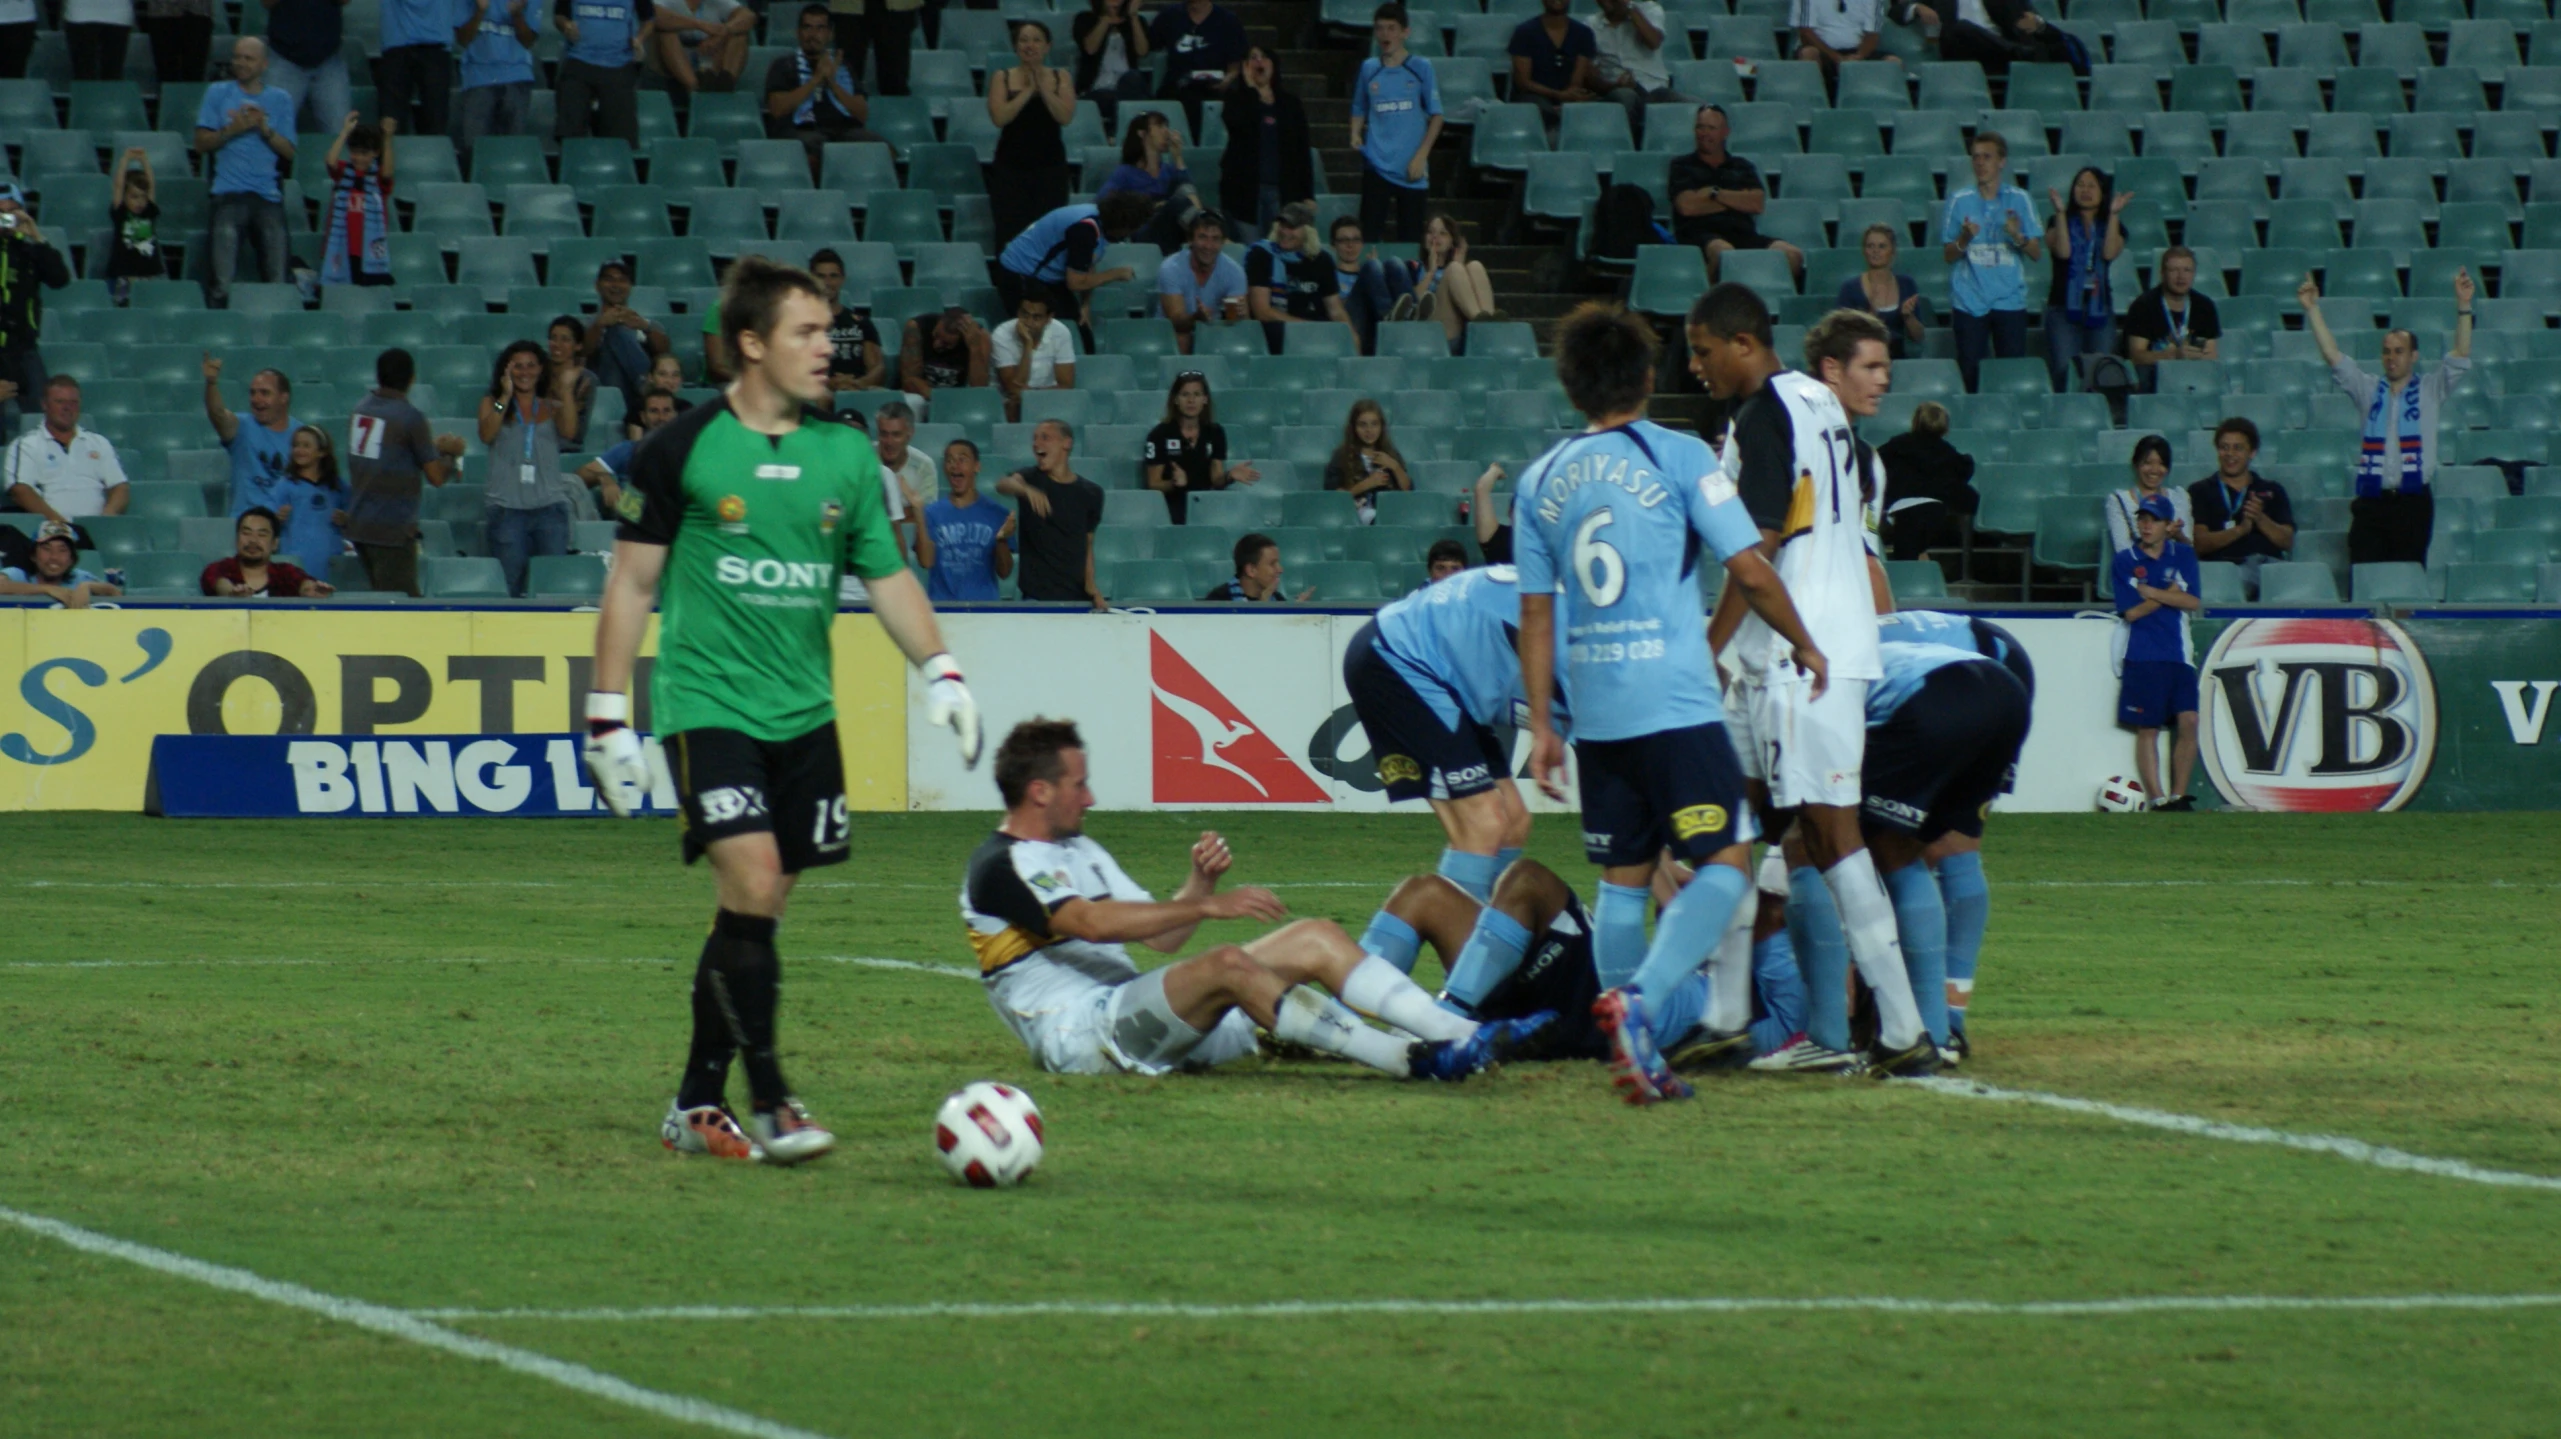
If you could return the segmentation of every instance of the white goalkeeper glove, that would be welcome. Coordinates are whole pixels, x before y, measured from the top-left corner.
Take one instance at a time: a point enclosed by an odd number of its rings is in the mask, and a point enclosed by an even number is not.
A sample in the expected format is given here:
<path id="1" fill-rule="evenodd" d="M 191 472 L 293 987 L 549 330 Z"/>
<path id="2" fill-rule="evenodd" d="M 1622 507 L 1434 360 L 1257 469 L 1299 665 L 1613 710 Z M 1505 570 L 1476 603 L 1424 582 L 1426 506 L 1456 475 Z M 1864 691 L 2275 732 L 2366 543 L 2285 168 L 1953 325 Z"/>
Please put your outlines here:
<path id="1" fill-rule="evenodd" d="M 946 652 L 930 656 L 919 666 L 927 678 L 927 718 L 932 725 L 952 727 L 958 740 L 965 766 L 974 768 L 980 756 L 983 740 L 979 711 L 955 660 Z"/>
<path id="2" fill-rule="evenodd" d="M 591 690 L 586 704 L 589 733 L 584 745 L 584 755 L 599 792 L 614 815 L 627 818 L 640 808 L 652 785 L 643 745 L 638 734 L 628 727 L 629 701 L 625 694 Z"/>

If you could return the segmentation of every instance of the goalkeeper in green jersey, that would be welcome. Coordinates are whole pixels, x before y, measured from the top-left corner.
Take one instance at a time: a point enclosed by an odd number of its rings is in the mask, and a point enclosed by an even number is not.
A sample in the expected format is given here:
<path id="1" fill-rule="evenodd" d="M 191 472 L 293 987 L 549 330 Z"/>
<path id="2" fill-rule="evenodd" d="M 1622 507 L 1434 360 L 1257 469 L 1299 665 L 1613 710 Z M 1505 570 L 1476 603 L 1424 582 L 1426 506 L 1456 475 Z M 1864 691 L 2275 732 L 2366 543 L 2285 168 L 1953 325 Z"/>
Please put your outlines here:
<path id="1" fill-rule="evenodd" d="M 834 1141 L 792 1096 L 776 1057 L 775 1022 L 779 982 L 775 931 L 798 872 L 847 859 L 849 820 L 835 720 L 831 635 L 841 573 L 860 575 L 882 628 L 928 678 L 928 717 L 955 729 L 966 763 L 975 765 L 982 741 L 979 716 L 922 588 L 904 566 L 886 517 L 879 464 L 867 437 L 830 414 L 831 311 L 817 282 L 805 272 L 749 257 L 732 265 L 721 298 L 722 339 L 739 370 L 725 394 L 654 431 L 634 454 L 597 634 L 585 756 L 607 803 L 618 815 L 637 809 L 652 780 L 631 712 L 630 683 L 654 602 L 662 609 L 659 648 L 650 687 L 651 715 L 682 810 L 684 859 L 711 858 L 719 907 L 694 977 L 692 1046 L 661 1136 L 674 1151 L 790 1164 L 826 1153 Z M 743 1128 L 723 1102 L 732 1058 L 744 1057 L 753 1108 Z"/>

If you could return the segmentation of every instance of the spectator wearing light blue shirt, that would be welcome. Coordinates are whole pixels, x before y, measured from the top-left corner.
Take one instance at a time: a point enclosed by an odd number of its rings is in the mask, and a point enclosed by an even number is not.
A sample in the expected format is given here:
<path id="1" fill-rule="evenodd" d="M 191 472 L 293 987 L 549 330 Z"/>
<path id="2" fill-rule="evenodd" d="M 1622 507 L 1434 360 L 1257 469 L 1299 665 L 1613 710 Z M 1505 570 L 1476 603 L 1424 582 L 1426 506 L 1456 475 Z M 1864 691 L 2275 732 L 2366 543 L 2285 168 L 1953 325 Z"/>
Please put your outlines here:
<path id="1" fill-rule="evenodd" d="M 1205 210 L 1193 217 L 1188 245 L 1165 258 L 1155 279 L 1162 312 L 1174 327 L 1180 352 L 1193 354 L 1197 326 L 1227 324 L 1243 319 L 1247 285 L 1243 267 L 1224 253 L 1225 233 L 1222 218 Z"/>
<path id="2" fill-rule="evenodd" d="M 469 8 L 462 0 L 381 0 L 381 52 L 372 65 L 382 119 L 396 121 L 400 135 L 443 135 L 448 133 L 454 77 L 452 55 L 457 30 Z"/>
<path id="3" fill-rule="evenodd" d="M 2006 182 L 2007 144 L 1994 130 L 1979 131 L 1968 147 L 1975 185 L 1948 198 L 1939 226 L 1943 257 L 1952 267 L 1953 326 L 1960 367 L 1969 393 L 1976 388 L 1979 365 L 1987 350 L 2004 359 L 2027 354 L 2027 295 L 2023 261 L 2040 260 L 2045 252 L 2032 202 L 2023 190 Z"/>
<path id="4" fill-rule="evenodd" d="M 1428 61 L 1408 54 L 1405 45 L 1410 23 L 1405 6 L 1392 0 L 1375 11 L 1373 29 L 1378 55 L 1363 61 L 1356 78 L 1350 108 L 1351 141 L 1364 160 L 1360 221 L 1364 233 L 1388 241 L 1419 244 L 1426 219 L 1430 153 L 1444 126 L 1435 73 Z"/>
<path id="5" fill-rule="evenodd" d="M 637 147 L 637 92 L 640 74 L 640 44 L 651 29 L 656 13 L 650 0 L 555 0 L 552 13 L 567 42 L 556 80 L 558 139 L 590 136 L 619 137 Z"/>
<path id="6" fill-rule="evenodd" d="M 232 462 L 228 514 L 235 518 L 249 509 L 263 506 L 272 510 L 282 502 L 279 491 L 289 470 L 292 434 L 303 425 L 290 416 L 291 383 L 281 371 L 262 368 L 251 377 L 248 389 L 250 415 L 245 418 L 231 411 L 222 400 L 219 383 L 223 362 L 209 354 L 203 357 L 204 404 L 208 420 Z"/>
<path id="7" fill-rule="evenodd" d="M 260 278 L 271 283 L 284 280 L 288 255 L 281 189 L 282 162 L 293 159 L 292 96 L 267 84 L 268 54 L 265 42 L 253 36 L 235 39 L 229 63 L 233 79 L 210 86 L 200 104 L 192 142 L 197 153 L 211 156 L 208 300 L 217 307 L 226 304 L 243 234 L 247 232 L 259 252 Z"/>
<path id="8" fill-rule="evenodd" d="M 454 37 L 461 50 L 457 147 L 466 156 L 481 135 L 520 135 L 526 131 L 535 77 L 531 48 L 538 40 L 541 14 L 535 0 L 473 0 Z"/>
<path id="9" fill-rule="evenodd" d="M 917 562 L 926 569 L 928 597 L 937 602 L 995 601 L 1001 598 L 997 582 L 1013 573 L 1012 537 L 1017 518 L 1011 509 L 981 494 L 976 487 L 980 458 L 976 443 L 962 437 L 946 447 L 942 466 L 950 494 L 924 506 L 917 541 Z"/>

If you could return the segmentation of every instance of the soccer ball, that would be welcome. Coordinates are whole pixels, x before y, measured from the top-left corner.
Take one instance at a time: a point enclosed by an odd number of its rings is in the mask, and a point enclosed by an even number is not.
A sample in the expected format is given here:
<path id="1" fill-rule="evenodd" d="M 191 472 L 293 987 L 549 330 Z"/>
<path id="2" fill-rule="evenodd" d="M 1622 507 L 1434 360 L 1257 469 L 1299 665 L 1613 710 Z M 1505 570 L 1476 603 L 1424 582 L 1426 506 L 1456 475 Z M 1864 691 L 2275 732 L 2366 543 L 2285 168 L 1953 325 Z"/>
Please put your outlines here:
<path id="1" fill-rule="evenodd" d="M 943 1163 L 957 1181 L 978 1188 L 1012 1187 L 1030 1174 L 1044 1155 L 1044 1129 L 1040 1112 L 1030 1096 L 1016 1088 L 994 1081 L 977 1081 L 946 1097 L 936 1119 L 934 1139 Z"/>
<path id="2" fill-rule="evenodd" d="M 2119 775 L 2111 777 L 2102 784 L 2097 795 L 2097 806 L 2101 811 L 2115 813 L 2141 812 L 2148 808 L 2148 796 L 2138 780 Z"/>

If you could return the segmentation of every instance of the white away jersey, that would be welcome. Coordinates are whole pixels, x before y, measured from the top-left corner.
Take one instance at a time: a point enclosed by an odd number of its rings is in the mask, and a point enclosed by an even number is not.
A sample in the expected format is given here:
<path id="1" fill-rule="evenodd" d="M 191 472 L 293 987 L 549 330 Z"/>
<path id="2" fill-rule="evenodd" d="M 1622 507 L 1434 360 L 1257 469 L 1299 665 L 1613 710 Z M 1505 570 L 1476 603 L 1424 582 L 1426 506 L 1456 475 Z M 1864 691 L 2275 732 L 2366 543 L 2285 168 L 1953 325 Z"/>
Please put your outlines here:
<path id="1" fill-rule="evenodd" d="M 962 916 L 993 1007 L 1018 1037 L 1037 1051 L 1039 1023 L 1071 999 L 1091 995 L 1096 985 L 1117 986 L 1141 973 L 1122 945 L 1078 940 L 1053 933 L 1048 918 L 1069 900 L 1150 902 L 1153 895 L 1130 879 L 1101 845 L 1084 836 L 1051 841 L 1026 840 L 997 832 L 972 857 L 960 899 Z"/>
<path id="2" fill-rule="evenodd" d="M 1780 534 L 1775 567 L 1834 679 L 1881 679 L 1876 605 L 1868 562 L 1877 532 L 1883 483 L 1873 452 L 1857 440 L 1836 397 L 1825 385 L 1798 372 L 1775 374 L 1736 411 L 1722 448 L 1723 468 L 1759 527 Z M 1747 615 L 1733 643 L 1738 664 L 1755 676 L 1787 661 L 1791 647 L 1756 615 Z"/>

